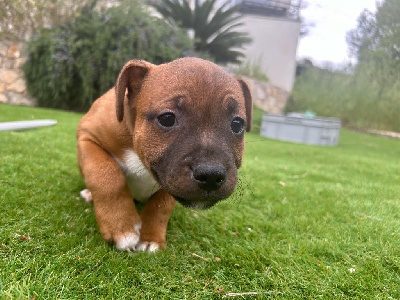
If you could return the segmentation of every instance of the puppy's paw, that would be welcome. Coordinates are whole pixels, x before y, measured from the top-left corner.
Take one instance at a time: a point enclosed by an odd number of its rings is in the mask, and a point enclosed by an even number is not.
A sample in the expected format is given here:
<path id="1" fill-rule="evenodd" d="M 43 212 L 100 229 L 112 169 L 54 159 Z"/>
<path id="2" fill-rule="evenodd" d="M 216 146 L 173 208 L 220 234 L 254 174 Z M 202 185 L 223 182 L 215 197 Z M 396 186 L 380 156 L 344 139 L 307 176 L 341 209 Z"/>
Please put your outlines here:
<path id="1" fill-rule="evenodd" d="M 118 250 L 125 251 L 132 251 L 136 250 L 136 248 L 139 242 L 139 238 L 140 239 L 138 234 L 131 232 L 121 236 L 115 240 L 115 245 Z"/>
<path id="2" fill-rule="evenodd" d="M 155 242 L 139 242 L 139 243 L 137 246 L 136 250 L 139 251 L 155 252 L 161 249 L 162 247 L 159 243 Z"/>
<path id="3" fill-rule="evenodd" d="M 80 192 L 80 195 L 85 202 L 90 203 L 94 200 L 92 198 L 92 194 L 89 189 L 85 189 Z"/>

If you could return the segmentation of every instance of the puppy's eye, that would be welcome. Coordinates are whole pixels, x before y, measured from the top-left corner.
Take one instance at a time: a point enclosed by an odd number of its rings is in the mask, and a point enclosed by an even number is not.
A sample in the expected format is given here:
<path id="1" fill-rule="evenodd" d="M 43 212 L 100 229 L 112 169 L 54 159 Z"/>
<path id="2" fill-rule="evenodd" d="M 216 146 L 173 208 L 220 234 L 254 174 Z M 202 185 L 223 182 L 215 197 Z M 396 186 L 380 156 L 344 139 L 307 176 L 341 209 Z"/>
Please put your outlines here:
<path id="1" fill-rule="evenodd" d="M 159 116 L 157 118 L 158 123 L 163 127 L 169 128 L 174 126 L 176 123 L 176 117 L 173 113 L 169 112 L 162 114 Z"/>
<path id="2" fill-rule="evenodd" d="M 231 125 L 231 129 L 233 133 L 237 134 L 237 135 L 242 133 L 244 130 L 244 126 L 245 122 L 242 118 L 238 117 L 236 117 L 232 120 Z"/>

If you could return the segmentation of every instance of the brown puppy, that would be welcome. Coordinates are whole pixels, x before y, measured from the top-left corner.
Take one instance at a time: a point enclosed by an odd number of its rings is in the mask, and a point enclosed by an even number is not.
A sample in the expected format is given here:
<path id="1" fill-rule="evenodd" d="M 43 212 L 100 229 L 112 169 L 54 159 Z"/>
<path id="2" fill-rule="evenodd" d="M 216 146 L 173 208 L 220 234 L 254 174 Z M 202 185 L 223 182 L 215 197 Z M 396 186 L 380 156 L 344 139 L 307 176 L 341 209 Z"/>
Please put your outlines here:
<path id="1" fill-rule="evenodd" d="M 232 76 L 213 63 L 195 58 L 183 58 L 170 63 L 157 66 L 144 61 L 129 61 L 120 72 L 115 88 L 109 91 L 93 103 L 92 107 L 79 123 L 77 134 L 78 144 L 78 163 L 87 187 L 81 194 L 88 202 L 93 199 L 96 218 L 102 237 L 107 241 L 114 242 L 118 249 L 153 251 L 164 247 L 167 223 L 177 200 L 186 207 L 204 209 L 231 195 L 237 183 L 237 170 L 240 166 L 244 147 L 244 130 L 250 130 L 252 115 L 252 101 L 248 87 L 243 81 Z M 132 197 L 137 201 L 148 201 L 139 216 Z"/>

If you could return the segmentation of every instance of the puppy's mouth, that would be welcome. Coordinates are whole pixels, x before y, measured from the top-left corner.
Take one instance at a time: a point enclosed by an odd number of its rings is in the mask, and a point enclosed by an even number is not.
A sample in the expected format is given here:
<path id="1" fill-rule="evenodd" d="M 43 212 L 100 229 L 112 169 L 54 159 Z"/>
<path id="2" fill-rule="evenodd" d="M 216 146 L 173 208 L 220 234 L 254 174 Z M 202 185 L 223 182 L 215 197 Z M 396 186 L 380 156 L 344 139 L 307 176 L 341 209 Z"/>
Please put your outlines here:
<path id="1" fill-rule="evenodd" d="M 216 204 L 219 200 L 197 200 L 199 201 L 193 200 L 188 200 L 184 198 L 172 195 L 175 200 L 176 200 L 180 203 L 185 207 L 191 209 L 206 209 L 210 208 Z"/>
<path id="2" fill-rule="evenodd" d="M 153 175 L 153 176 L 161 187 L 167 192 L 177 201 L 185 207 L 191 209 L 198 209 L 202 210 L 210 208 L 220 201 L 229 197 L 232 192 L 232 188 L 228 189 L 228 190 L 222 185 L 214 190 L 208 190 L 203 189 L 189 176 L 186 177 L 191 179 L 188 181 L 181 181 L 179 185 L 176 181 L 164 182 L 163 178 L 160 177 L 156 169 L 154 167 L 150 169 Z"/>

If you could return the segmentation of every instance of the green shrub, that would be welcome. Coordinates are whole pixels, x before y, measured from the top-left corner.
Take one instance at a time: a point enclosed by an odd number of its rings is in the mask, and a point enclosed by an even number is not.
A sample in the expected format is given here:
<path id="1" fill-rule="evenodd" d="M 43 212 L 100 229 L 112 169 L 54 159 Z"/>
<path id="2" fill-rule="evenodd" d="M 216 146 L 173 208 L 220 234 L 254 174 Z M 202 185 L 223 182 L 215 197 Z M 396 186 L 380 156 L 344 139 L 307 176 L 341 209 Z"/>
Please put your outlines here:
<path id="1" fill-rule="evenodd" d="M 376 70 L 373 66 L 363 65 L 350 73 L 336 71 L 332 71 L 316 68 L 309 68 L 300 75 L 297 79 L 287 106 L 285 111 L 297 111 L 302 112 L 307 110 L 311 110 L 320 116 L 340 118 L 345 125 L 353 128 L 366 129 L 373 129 L 395 131 L 400 131 L 400 108 L 399 104 L 400 100 L 400 86 L 399 82 L 390 80 L 387 75 L 384 81 L 380 80 L 381 77 L 376 75 Z"/>
<path id="2" fill-rule="evenodd" d="M 255 79 L 260 81 L 269 82 L 269 78 L 268 77 L 262 69 L 261 66 L 261 61 L 260 59 L 256 61 L 246 61 L 241 64 L 237 67 L 233 68 L 234 72 L 239 76 L 242 76 L 251 77 Z"/>
<path id="3" fill-rule="evenodd" d="M 124 2 L 119 6 L 99 12 L 88 8 L 74 21 L 52 29 L 43 29 L 31 39 L 28 49 L 28 60 L 24 67 L 24 71 L 29 93 L 37 98 L 39 106 L 82 111 L 87 109 L 95 99 L 112 87 L 118 74 L 125 62 L 131 59 L 142 59 L 158 64 L 173 60 L 181 56 L 184 51 L 191 49 L 191 42 L 185 33 L 180 29 L 158 18 L 152 16 L 137 1 L 132 0 Z"/>

